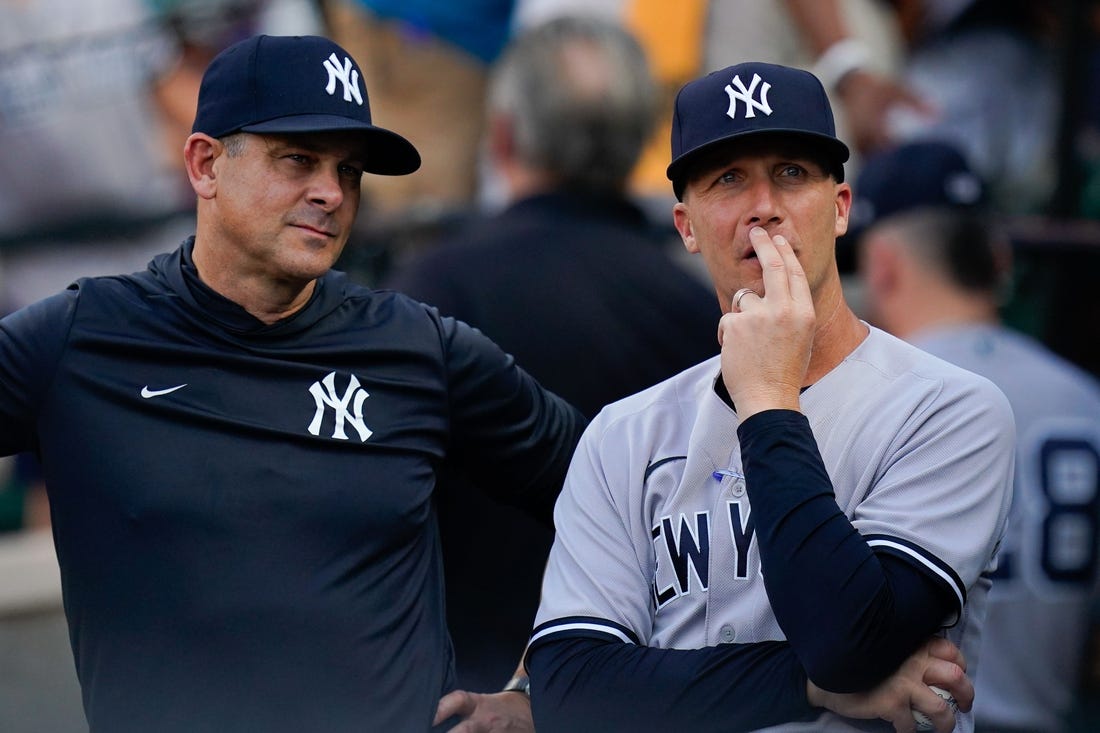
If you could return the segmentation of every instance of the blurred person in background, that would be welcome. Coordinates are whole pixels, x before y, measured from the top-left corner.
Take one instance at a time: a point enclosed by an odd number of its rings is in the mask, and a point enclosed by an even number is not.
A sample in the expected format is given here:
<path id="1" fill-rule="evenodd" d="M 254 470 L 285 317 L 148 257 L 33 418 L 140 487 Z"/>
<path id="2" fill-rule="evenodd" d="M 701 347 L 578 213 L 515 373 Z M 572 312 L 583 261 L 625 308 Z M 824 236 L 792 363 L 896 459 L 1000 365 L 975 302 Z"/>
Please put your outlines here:
<path id="1" fill-rule="evenodd" d="M 8 151 L 0 165 L 0 184 L 5 194 L 0 204 L 0 313 L 26 305 L 59 290 L 79 276 L 140 270 L 168 239 L 193 229 L 194 199 L 179 159 L 194 113 L 200 77 L 210 59 L 224 47 L 263 28 L 274 10 L 298 6 L 300 17 L 307 18 L 311 0 L 4 0 L 0 5 L 0 141 Z M 120 155 L 117 140 L 126 139 L 126 155 Z"/>
<path id="2" fill-rule="evenodd" d="M 892 111 L 895 141 L 940 140 L 951 142 L 966 155 L 968 163 L 985 181 L 989 209 L 1006 214 L 1040 213 L 1049 205 L 1058 172 L 1054 167 L 1062 91 L 1058 68 L 1058 43 L 1067 30 L 1058 25 L 1063 4 L 1048 0 L 893 0 L 906 49 L 899 75 L 902 80 L 931 103 L 933 115 L 900 108 Z"/>
<path id="3" fill-rule="evenodd" d="M 162 18 L 141 0 L 29 0 L 25 2 L 6 0 L 0 4 L 0 139 L 6 152 L 0 166 L 0 299 L 9 311 L 57 291 L 77 276 L 141 268 L 162 245 L 166 234 L 189 228 L 194 204 L 178 159 L 184 137 L 173 136 L 172 158 L 162 133 L 175 123 L 166 105 L 180 70 L 181 46 Z M 118 139 L 126 140 L 126 155 L 119 154 Z"/>
<path id="4" fill-rule="evenodd" d="M 654 125 L 656 89 L 639 44 L 618 22 L 591 16 L 562 16 L 524 30 L 513 40 L 491 72 L 485 134 L 490 168 L 501 183 L 506 208 L 475 220 L 428 252 L 399 263 L 384 284 L 426 302 L 486 333 L 538 380 L 591 418 L 606 404 L 651 385 L 717 353 L 716 326 L 720 314 L 711 291 L 669 255 L 673 243 L 653 227 L 627 192 L 628 177 Z M 472 689 L 495 689 L 514 668 L 531 628 L 552 531 L 511 509 L 453 488 L 440 494 L 440 515 L 449 592 L 447 601 L 461 684 Z M 500 553 L 500 546 L 522 548 Z"/>
<path id="5" fill-rule="evenodd" d="M 991 379 L 1009 398 L 1017 425 L 1018 444 L 1012 510 L 992 587 L 979 655 L 982 671 L 976 677 L 975 717 L 978 733 L 1057 733 L 1063 730 L 1077 689 L 1100 562 L 1100 386 L 1091 375 L 1050 351 L 1042 343 L 1002 325 L 999 315 L 1011 271 L 1011 250 L 1008 238 L 987 205 L 985 187 L 960 150 L 948 142 L 926 141 L 901 146 L 867 161 L 855 184 L 856 237 L 867 316 L 873 323 L 942 358 Z"/>
<path id="6" fill-rule="evenodd" d="M 363 207 L 354 232 L 339 265 L 355 278 L 375 286 L 390 268 L 393 261 L 421 248 L 433 246 L 478 207 L 480 136 L 483 128 L 486 87 L 490 65 L 497 59 L 510 34 L 514 0 L 317 0 L 324 20 L 325 34 L 349 50 L 360 62 L 376 113 L 399 129 L 424 153 L 422 169 L 396 180 L 363 180 Z"/>
<path id="7" fill-rule="evenodd" d="M 821 78 L 838 108 L 838 126 L 848 132 L 860 156 L 850 170 L 857 174 L 863 158 L 904 142 L 941 139 L 951 141 L 966 153 L 971 165 L 987 182 L 990 207 L 1006 213 L 1034 213 L 1042 210 L 1054 190 L 1058 116 L 1061 110 L 1059 77 L 1056 68 L 1060 5 L 1049 0 L 801 0 L 711 0 L 706 29 L 705 66 L 715 68 L 749 58 L 797 65 L 811 70 Z"/>

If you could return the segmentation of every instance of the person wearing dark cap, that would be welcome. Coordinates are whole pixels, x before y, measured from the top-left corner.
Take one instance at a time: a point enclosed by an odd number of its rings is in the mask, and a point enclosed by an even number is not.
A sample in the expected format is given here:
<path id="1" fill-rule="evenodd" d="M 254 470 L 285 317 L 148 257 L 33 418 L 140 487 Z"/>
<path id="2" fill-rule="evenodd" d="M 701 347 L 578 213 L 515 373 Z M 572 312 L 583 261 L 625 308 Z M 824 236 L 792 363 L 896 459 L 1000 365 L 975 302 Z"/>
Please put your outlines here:
<path id="1" fill-rule="evenodd" d="M 526 656 L 538 731 L 745 730 L 780 724 L 791 731 L 913 730 L 917 710 L 936 731 L 971 731 L 970 698 L 953 691 L 959 714 L 939 694 L 974 655 L 996 548 L 1004 531 L 1010 496 L 1014 431 L 1009 403 L 992 383 L 922 352 L 860 320 L 845 302 L 835 258 L 835 239 L 846 230 L 853 193 L 843 178 L 848 149 L 838 138 L 822 83 L 808 71 L 746 62 L 685 84 L 675 101 L 669 174 L 677 199 L 672 216 L 686 248 L 705 262 L 724 314 L 717 327 L 722 353 L 654 387 L 610 405 L 589 423 L 555 508 L 556 535 L 544 579 L 541 604 Z M 893 696 L 886 706 L 853 705 L 840 694 L 887 689 Z"/>
<path id="2" fill-rule="evenodd" d="M 1001 323 L 1000 311 L 1011 268 L 1011 244 L 984 202 L 983 185 L 951 144 L 930 141 L 902 146 L 869 160 L 855 183 L 856 201 L 865 201 L 869 217 L 857 242 L 868 317 L 873 323 L 930 353 L 993 380 L 1011 401 L 1018 433 L 1012 509 L 990 594 L 980 650 L 982 670 L 976 681 L 975 718 L 977 731 L 1059 733 L 1065 730 L 1085 658 L 1090 613 L 1100 579 L 1100 556 L 1094 528 L 1100 489 L 1100 386 L 1094 377 L 1030 337 Z M 908 182 L 904 189 L 890 183 L 902 177 Z"/>
<path id="3" fill-rule="evenodd" d="M 874 222 L 897 212 L 922 206 L 948 207 L 962 210 L 985 205 L 987 201 L 986 186 L 967 162 L 961 150 L 946 141 L 930 139 L 905 143 L 867 158 L 853 185 L 853 198 L 847 232 L 838 239 L 838 263 L 842 273 L 848 274 L 856 272 L 858 259 L 857 244 L 865 230 Z"/>
<path id="4" fill-rule="evenodd" d="M 584 421 L 579 412 L 542 388 L 484 335 L 404 296 L 360 288 L 332 269 L 358 210 L 362 174 L 405 175 L 419 167 L 419 153 L 404 137 L 373 123 L 359 68 L 343 49 L 325 38 L 256 36 L 228 48 L 211 62 L 202 80 L 193 130 L 182 153 L 197 200 L 196 234 L 132 275 L 81 279 L 64 291 L 0 320 L 0 456 L 33 449 L 44 468 L 72 647 L 90 731 L 100 733 L 427 731 L 439 702 L 454 685 L 433 500 L 436 477 L 445 464 L 469 469 L 490 494 L 547 518 Z M 480 695 L 471 720 L 486 729 L 530 722 L 529 705 L 521 694 Z"/>

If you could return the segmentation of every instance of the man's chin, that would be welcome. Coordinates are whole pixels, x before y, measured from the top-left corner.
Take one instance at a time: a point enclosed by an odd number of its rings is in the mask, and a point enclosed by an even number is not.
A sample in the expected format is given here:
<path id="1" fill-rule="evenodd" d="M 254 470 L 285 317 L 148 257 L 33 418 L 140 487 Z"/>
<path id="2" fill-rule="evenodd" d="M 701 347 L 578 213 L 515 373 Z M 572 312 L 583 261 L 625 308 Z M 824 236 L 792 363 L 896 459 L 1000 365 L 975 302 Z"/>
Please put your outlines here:
<path id="1" fill-rule="evenodd" d="M 322 277 L 334 266 L 339 256 L 341 249 L 331 245 L 325 248 L 312 248 L 308 247 L 298 251 L 294 257 L 285 261 L 287 274 L 291 278 L 305 282 Z"/>

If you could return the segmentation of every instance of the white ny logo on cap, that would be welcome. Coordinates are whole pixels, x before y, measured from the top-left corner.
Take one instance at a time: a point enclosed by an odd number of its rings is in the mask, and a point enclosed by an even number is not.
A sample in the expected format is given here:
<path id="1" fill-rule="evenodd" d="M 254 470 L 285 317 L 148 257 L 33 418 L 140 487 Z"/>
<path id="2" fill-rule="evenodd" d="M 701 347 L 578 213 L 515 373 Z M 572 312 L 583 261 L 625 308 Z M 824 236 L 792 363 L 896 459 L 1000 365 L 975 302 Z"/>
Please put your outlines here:
<path id="1" fill-rule="evenodd" d="M 353 100 L 360 106 L 364 105 L 358 82 L 359 76 L 358 71 L 354 69 L 353 64 L 350 58 L 346 57 L 342 65 L 334 51 L 322 64 L 328 72 L 328 81 L 326 87 L 326 92 L 331 95 L 335 94 L 337 80 L 343 84 L 344 100 L 348 102 Z"/>
<path id="2" fill-rule="evenodd" d="M 746 89 L 738 74 L 731 82 L 737 87 L 736 91 L 729 83 L 725 88 L 730 101 L 730 105 L 726 114 L 732 119 L 737 119 L 736 112 L 738 99 L 745 104 L 745 118 L 754 118 L 757 109 L 767 116 L 771 115 L 772 111 L 767 98 L 771 85 L 767 82 L 762 82 L 761 77 L 755 72 L 750 86 Z M 758 102 L 754 97 L 758 88 L 760 93 Z"/>

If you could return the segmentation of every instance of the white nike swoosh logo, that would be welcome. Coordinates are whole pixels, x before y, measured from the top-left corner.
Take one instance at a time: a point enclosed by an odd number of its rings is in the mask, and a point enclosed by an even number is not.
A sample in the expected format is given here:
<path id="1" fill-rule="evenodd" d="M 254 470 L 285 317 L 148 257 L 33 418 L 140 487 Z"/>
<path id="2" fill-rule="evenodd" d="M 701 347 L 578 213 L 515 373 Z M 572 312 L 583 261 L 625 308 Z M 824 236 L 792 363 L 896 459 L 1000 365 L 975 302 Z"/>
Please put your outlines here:
<path id="1" fill-rule="evenodd" d="M 141 396 L 146 399 L 165 395 L 174 392 L 188 385 L 186 383 L 177 386 L 158 390 L 150 390 L 148 386 L 143 387 L 141 391 Z"/>

